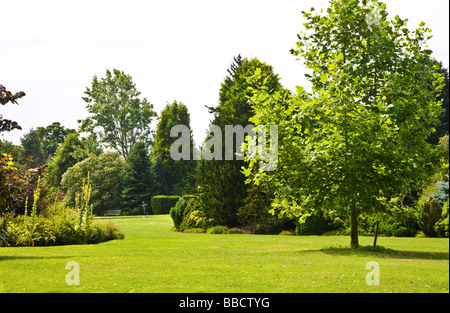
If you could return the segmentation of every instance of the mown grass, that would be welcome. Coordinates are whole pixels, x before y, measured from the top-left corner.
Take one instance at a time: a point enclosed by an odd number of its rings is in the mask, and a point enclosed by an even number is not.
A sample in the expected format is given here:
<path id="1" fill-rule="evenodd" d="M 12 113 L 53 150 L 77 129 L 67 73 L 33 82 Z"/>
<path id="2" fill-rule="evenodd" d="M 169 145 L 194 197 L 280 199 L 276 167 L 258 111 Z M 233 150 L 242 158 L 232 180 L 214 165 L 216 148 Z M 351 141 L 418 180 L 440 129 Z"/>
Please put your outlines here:
<path id="1" fill-rule="evenodd" d="M 168 215 L 120 218 L 112 219 L 125 233 L 125 239 L 90 245 L 43 247 L 16 247 L 0 248 L 0 292 L 200 292 L 277 292 L 281 293 L 302 292 L 449 292 L 449 240 L 433 238 L 379 238 L 378 243 L 383 247 L 375 250 L 370 248 L 350 249 L 348 237 L 244 235 L 240 234 L 224 235 L 181 233 L 171 231 L 172 223 Z M 370 261 L 377 261 L 380 266 L 380 285 L 366 285 L 366 276 L 369 272 L 365 264 Z M 66 276 L 69 272 L 65 264 L 70 261 L 78 262 L 80 266 L 80 285 L 66 285 Z M 371 237 L 360 237 L 360 245 L 369 246 L 373 243 Z"/>

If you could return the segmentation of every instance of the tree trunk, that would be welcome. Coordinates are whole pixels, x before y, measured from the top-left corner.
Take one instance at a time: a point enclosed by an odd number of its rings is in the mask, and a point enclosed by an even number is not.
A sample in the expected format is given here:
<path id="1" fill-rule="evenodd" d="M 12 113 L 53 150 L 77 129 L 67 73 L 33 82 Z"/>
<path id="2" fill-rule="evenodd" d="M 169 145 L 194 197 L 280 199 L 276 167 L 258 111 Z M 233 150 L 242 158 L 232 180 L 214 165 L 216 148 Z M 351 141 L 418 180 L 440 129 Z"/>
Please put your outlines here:
<path id="1" fill-rule="evenodd" d="M 357 227 L 357 214 L 355 209 L 351 209 L 350 215 L 351 223 L 351 229 L 350 233 L 351 239 L 351 247 L 354 248 L 358 248 L 359 246 L 358 234 Z"/>
<path id="2" fill-rule="evenodd" d="M 377 243 L 377 239 L 379 227 L 379 221 L 377 221 L 375 233 L 373 247 L 376 248 Z"/>

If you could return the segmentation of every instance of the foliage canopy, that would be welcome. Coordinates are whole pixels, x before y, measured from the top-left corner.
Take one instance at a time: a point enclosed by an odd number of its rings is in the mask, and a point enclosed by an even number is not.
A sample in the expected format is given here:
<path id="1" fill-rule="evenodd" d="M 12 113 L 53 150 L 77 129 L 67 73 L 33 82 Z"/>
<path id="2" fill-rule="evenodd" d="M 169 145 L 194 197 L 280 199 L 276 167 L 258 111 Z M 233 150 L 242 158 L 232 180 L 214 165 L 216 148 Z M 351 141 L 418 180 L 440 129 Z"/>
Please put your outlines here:
<path id="1" fill-rule="evenodd" d="M 104 78 L 98 78 L 95 74 L 90 87 L 85 90 L 86 97 L 81 98 L 86 102 L 88 111 L 93 115 L 81 121 L 81 131 L 86 131 L 99 136 L 99 142 L 105 144 L 119 152 L 125 159 L 132 147 L 137 141 L 144 142 L 148 147 L 151 143 L 152 133 L 150 126 L 152 120 L 156 115 L 153 109 L 153 105 L 149 103 L 146 98 L 140 98 L 141 93 L 136 88 L 131 76 L 117 69 L 113 69 L 113 71 L 107 70 Z"/>
<path id="2" fill-rule="evenodd" d="M 405 20 L 397 16 L 389 21 L 385 5 L 374 1 L 362 6 L 358 0 L 333 0 L 326 13 L 302 12 L 306 19 L 305 30 L 298 35 L 299 41 L 291 52 L 302 59 L 310 71 L 307 77 L 312 84 L 312 92 L 308 93 L 299 86 L 295 95 L 279 92 L 269 96 L 260 74 L 252 78 L 261 85 L 251 98 L 256 114 L 251 120 L 257 125 L 277 124 L 279 128 L 279 170 L 269 173 L 258 172 L 254 160 L 245 172 L 256 183 L 262 183 L 274 189 L 276 196 L 275 206 L 280 212 L 305 217 L 322 210 L 335 211 L 349 215 L 352 221 L 351 244 L 358 247 L 357 218 L 361 211 L 372 212 L 386 208 L 387 201 L 419 185 L 430 176 L 438 162 L 440 150 L 425 141 L 432 132 L 440 112 L 440 105 L 436 100 L 445 78 L 438 71 L 439 67 L 430 59 L 431 51 L 423 48 L 431 37 L 429 29 L 422 22 L 414 32 L 407 29 Z"/>

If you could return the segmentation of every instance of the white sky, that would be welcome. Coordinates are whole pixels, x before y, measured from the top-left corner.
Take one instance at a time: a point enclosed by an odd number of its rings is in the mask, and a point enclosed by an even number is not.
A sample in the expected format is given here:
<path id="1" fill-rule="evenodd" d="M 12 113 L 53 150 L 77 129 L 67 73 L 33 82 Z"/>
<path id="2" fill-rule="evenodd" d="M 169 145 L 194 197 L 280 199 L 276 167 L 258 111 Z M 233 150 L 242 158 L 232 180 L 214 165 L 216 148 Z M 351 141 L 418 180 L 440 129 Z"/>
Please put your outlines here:
<path id="1" fill-rule="evenodd" d="M 254 57 L 273 66 L 285 87 L 292 89 L 297 85 L 307 86 L 301 61 L 297 61 L 289 52 L 298 40 L 296 36 L 303 27 L 304 20 L 301 11 L 314 7 L 319 10 L 328 7 L 328 0 L 280 0 L 276 1 L 256 0 L 229 0 L 225 1 L 199 0 L 138 0 L 116 1 L 108 0 L 48 1 L 0 0 L 0 83 L 12 92 L 25 91 L 27 96 L 19 100 L 19 106 L 9 104 L 0 107 L 3 117 L 19 122 L 23 129 L 4 134 L 2 138 L 20 145 L 20 138 L 31 128 L 49 125 L 56 121 L 69 128 L 78 128 L 77 120 L 88 116 L 82 97 L 86 87 L 90 86 L 94 73 L 103 78 L 106 69 L 117 68 L 131 75 L 138 90 L 153 104 L 158 115 L 167 102 L 180 101 L 188 106 L 195 141 L 201 144 L 211 117 L 204 105 L 216 106 L 221 83 L 234 56 L 240 53 L 244 57 Z M 429 45 L 434 57 L 448 68 L 449 64 L 449 0 L 385 0 L 389 14 L 409 19 L 408 26 L 414 30 L 422 20 L 433 30 L 434 37 Z"/>

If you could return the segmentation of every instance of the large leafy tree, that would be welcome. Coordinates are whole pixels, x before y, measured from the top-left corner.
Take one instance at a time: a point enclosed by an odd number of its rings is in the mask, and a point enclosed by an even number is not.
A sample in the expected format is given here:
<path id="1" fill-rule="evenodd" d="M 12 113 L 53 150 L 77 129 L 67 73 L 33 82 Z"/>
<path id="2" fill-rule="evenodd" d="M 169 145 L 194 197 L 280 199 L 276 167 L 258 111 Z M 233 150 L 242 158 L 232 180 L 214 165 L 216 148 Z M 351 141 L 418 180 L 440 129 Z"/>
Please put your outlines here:
<path id="1" fill-rule="evenodd" d="M 444 85 L 438 98 L 440 100 L 442 100 L 442 111 L 440 115 L 438 124 L 435 127 L 436 131 L 429 136 L 428 141 L 429 142 L 437 145 L 442 137 L 449 134 L 449 114 L 450 90 L 449 77 L 449 73 L 448 69 L 444 67 L 442 63 L 439 63 L 440 68 L 439 71 L 444 77 Z"/>
<path id="2" fill-rule="evenodd" d="M 63 175 L 61 181 L 61 186 L 67 190 L 67 195 L 66 200 L 69 205 L 74 206 L 76 194 L 81 192 L 83 184 L 89 176 L 89 181 L 92 187 L 91 200 L 94 214 L 101 215 L 107 210 L 113 210 L 122 209 L 122 203 L 121 199 L 123 186 L 122 183 L 122 174 L 125 168 L 125 162 L 118 152 L 109 152 L 98 155 L 93 155 L 76 164 L 68 169 Z"/>
<path id="3" fill-rule="evenodd" d="M 153 109 L 153 105 L 149 103 L 146 98 L 140 98 L 141 93 L 136 88 L 131 76 L 117 69 L 113 69 L 113 71 L 107 70 L 105 76 L 99 79 L 95 74 L 90 87 L 85 90 L 86 97 L 81 98 L 87 103 L 87 108 L 91 116 L 81 121 L 81 131 L 86 131 L 98 135 L 99 142 L 118 151 L 125 159 L 128 154 L 132 146 L 137 142 L 143 142 L 148 146 L 151 144 L 152 132 L 150 125 L 156 114 Z"/>
<path id="4" fill-rule="evenodd" d="M 250 124 L 249 120 L 254 113 L 247 99 L 252 93 L 250 88 L 255 86 L 248 80 L 258 68 L 266 82 L 269 94 L 282 89 L 278 77 L 274 72 L 272 66 L 262 62 L 255 58 L 250 60 L 237 55 L 228 70 L 228 74 L 221 86 L 219 94 L 219 105 L 215 107 L 209 107 L 209 111 L 215 115 L 211 123 L 219 127 L 223 137 L 219 139 L 222 143 L 222 151 L 218 151 L 222 159 L 201 160 L 199 171 L 200 201 L 204 211 L 209 217 L 214 219 L 216 223 L 232 227 L 238 225 L 238 218 L 237 213 L 247 195 L 247 187 L 245 183 L 245 177 L 242 172 L 245 161 L 237 159 L 234 154 L 232 160 L 226 160 L 226 147 L 224 138 L 226 125 L 234 126 L 239 125 L 244 127 Z M 208 132 L 206 141 L 219 134 Z M 218 149 L 214 146 L 213 150 Z M 235 146 L 233 142 L 233 150 Z"/>
<path id="5" fill-rule="evenodd" d="M 326 13 L 304 12 L 306 31 L 299 34 L 298 46 L 290 52 L 302 59 L 310 70 L 308 77 L 313 86 L 310 94 L 298 87 L 296 95 L 278 93 L 271 97 L 265 90 L 256 91 L 252 97 L 256 114 L 254 124 L 277 124 L 279 128 L 279 142 L 278 169 L 273 172 L 259 172 L 255 161 L 245 171 L 255 182 L 270 186 L 276 191 L 275 207 L 281 212 L 303 217 L 325 210 L 349 216 L 351 223 L 351 246 L 358 246 L 357 218 L 362 211 L 369 213 L 386 208 L 386 204 L 391 198 L 400 196 L 406 191 L 423 183 L 433 171 L 433 165 L 437 158 L 439 148 L 426 143 L 426 139 L 432 132 L 440 112 L 440 103 L 436 100 L 444 80 L 436 65 L 430 58 L 431 51 L 424 48 L 431 32 L 422 22 L 414 32 L 407 29 L 405 20 L 397 16 L 389 20 L 384 4 L 371 1 L 363 4 L 358 0 L 332 0 Z M 262 83 L 262 79 L 255 76 L 254 80 Z"/>
<path id="6" fill-rule="evenodd" d="M 68 134 L 76 132 L 75 130 L 66 128 L 58 122 L 55 122 L 50 125 L 46 127 L 39 127 L 36 129 L 41 139 L 44 156 L 47 159 L 54 155 L 57 149 L 64 141 Z"/>
<path id="7" fill-rule="evenodd" d="M 21 162 L 25 163 L 29 167 L 34 167 L 42 165 L 49 161 L 50 159 L 55 153 L 57 149 L 64 141 L 68 134 L 76 132 L 75 130 L 66 128 L 58 122 L 55 122 L 46 127 L 37 127 L 36 129 L 32 129 L 21 138 L 21 142 L 23 149 L 21 157 Z"/>
<path id="8" fill-rule="evenodd" d="M 28 168 L 33 167 L 39 166 L 45 164 L 46 160 L 42 146 L 41 138 L 39 134 L 36 130 L 32 128 L 32 129 L 21 138 L 21 144 L 23 148 L 22 155 L 22 160 Z"/>
<path id="9" fill-rule="evenodd" d="M 168 103 L 161 112 L 157 126 L 152 154 L 153 161 L 160 157 L 163 163 L 164 171 L 160 173 L 162 185 L 167 184 L 168 192 L 171 194 L 192 193 L 193 177 L 193 173 L 195 169 L 195 162 L 193 161 L 194 145 L 192 132 L 189 133 L 189 160 L 180 159 L 175 161 L 171 156 L 170 151 L 171 146 L 178 138 L 170 136 L 172 128 L 177 125 L 184 125 L 190 129 L 190 117 L 187 106 L 178 101 L 173 101 L 172 103 Z"/>

